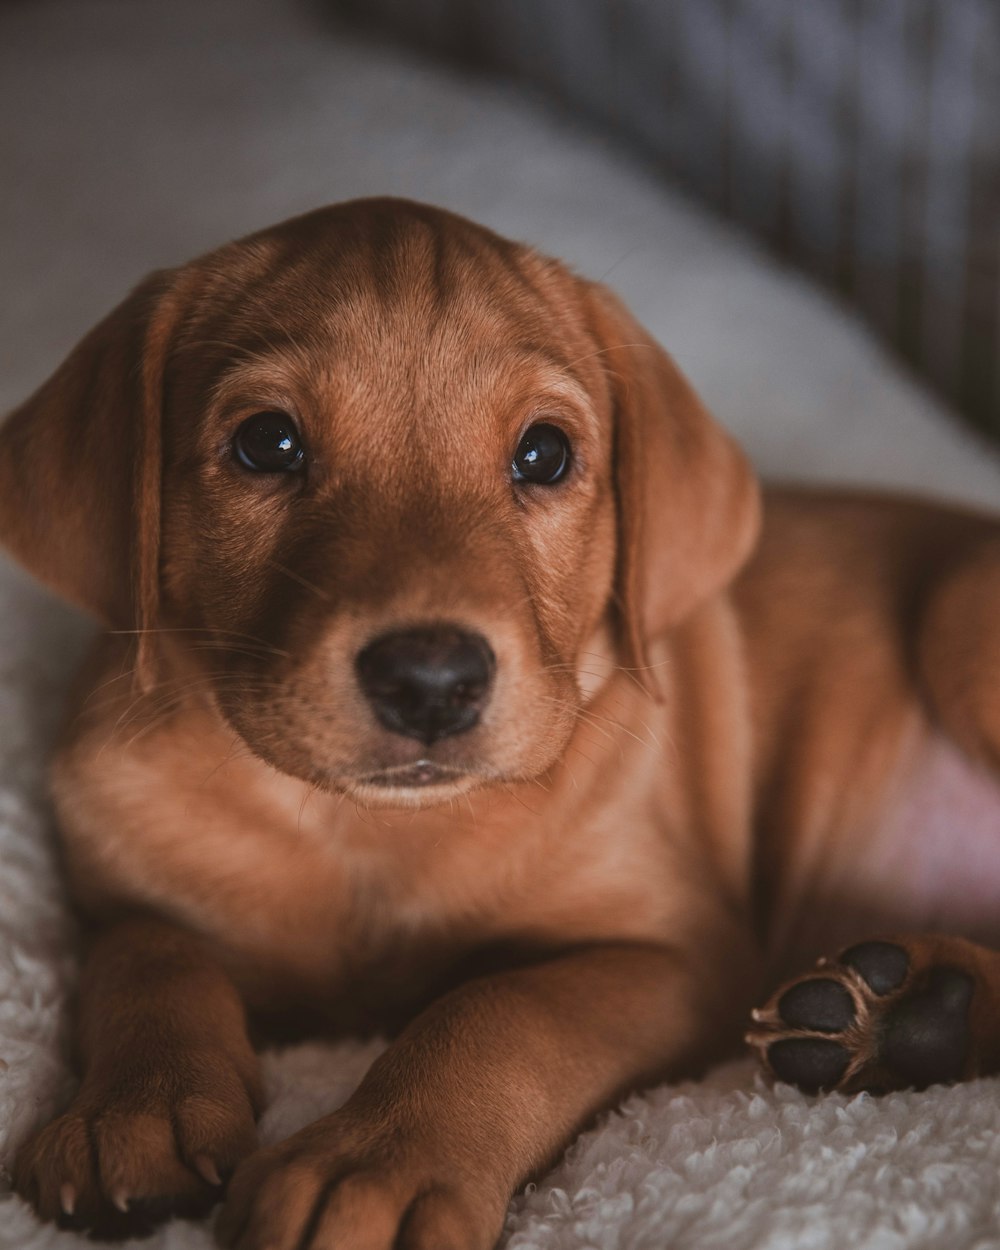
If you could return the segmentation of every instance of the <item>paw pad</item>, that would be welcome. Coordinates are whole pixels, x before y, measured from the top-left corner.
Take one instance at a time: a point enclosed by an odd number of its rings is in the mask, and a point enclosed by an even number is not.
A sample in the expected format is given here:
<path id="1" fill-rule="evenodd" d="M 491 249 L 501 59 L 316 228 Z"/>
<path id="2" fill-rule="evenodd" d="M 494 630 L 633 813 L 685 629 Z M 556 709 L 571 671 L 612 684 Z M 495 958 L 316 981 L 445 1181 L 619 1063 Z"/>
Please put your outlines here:
<path id="1" fill-rule="evenodd" d="M 921 987 L 902 1000 L 887 1017 L 882 1052 L 884 1061 L 903 1076 L 907 1083 L 919 1088 L 935 1083 L 954 1081 L 962 1076 L 969 1045 L 968 1013 L 974 989 L 973 977 L 949 966 L 930 969 Z"/>
<path id="2" fill-rule="evenodd" d="M 800 981 L 782 994 L 778 1001 L 778 1012 L 784 1023 L 796 1027 L 831 1033 L 841 1032 L 853 1022 L 856 1014 L 853 997 L 849 991 L 837 981 L 825 977 Z"/>
<path id="3" fill-rule="evenodd" d="M 822 1089 L 835 1087 L 844 1075 L 851 1058 L 850 1052 L 843 1046 L 833 1040 L 813 1038 L 789 1038 L 772 1043 L 767 1050 L 767 1062 L 778 1079 L 797 1086 L 807 1092 L 817 1092 Z"/>
<path id="4" fill-rule="evenodd" d="M 903 947 L 884 941 L 868 941 L 849 948 L 842 956 L 840 962 L 855 969 L 873 992 L 880 996 L 890 993 L 902 985 L 909 971 L 909 956 Z"/>
<path id="5" fill-rule="evenodd" d="M 816 971 L 783 986 L 765 1007 L 753 1013 L 754 1027 L 747 1037 L 772 1075 L 809 1093 L 832 1089 L 882 1091 L 959 1080 L 968 1069 L 971 1038 L 969 1018 L 976 987 L 975 977 L 961 968 L 924 959 L 896 942 L 870 941 L 847 948 L 835 962 L 822 961 Z"/>

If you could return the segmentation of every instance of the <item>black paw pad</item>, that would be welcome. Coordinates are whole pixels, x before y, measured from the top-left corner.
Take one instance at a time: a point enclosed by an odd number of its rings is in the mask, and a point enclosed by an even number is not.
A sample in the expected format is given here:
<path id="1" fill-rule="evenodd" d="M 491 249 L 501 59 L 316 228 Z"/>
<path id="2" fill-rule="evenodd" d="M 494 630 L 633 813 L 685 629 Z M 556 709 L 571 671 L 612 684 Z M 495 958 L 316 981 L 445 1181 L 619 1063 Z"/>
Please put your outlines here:
<path id="1" fill-rule="evenodd" d="M 842 954 L 840 962 L 856 970 L 874 993 L 881 996 L 899 988 L 903 983 L 909 970 L 909 957 L 905 949 L 895 944 L 882 941 L 868 941 L 854 946 Z"/>
<path id="2" fill-rule="evenodd" d="M 806 1092 L 815 1093 L 822 1089 L 835 1087 L 846 1071 L 849 1061 L 849 1051 L 831 1039 L 791 1038 L 772 1043 L 767 1052 L 768 1062 L 775 1075 L 784 1082 L 795 1085 Z"/>
<path id="3" fill-rule="evenodd" d="M 790 1026 L 824 1032 L 841 1032 L 855 1020 L 855 1009 L 852 997 L 846 988 L 834 980 L 822 978 L 799 981 L 782 995 L 778 1003 L 778 1012 L 784 1022 Z"/>
<path id="4" fill-rule="evenodd" d="M 958 1080 L 962 1074 L 969 1042 L 968 1013 L 974 990 L 974 982 L 971 976 L 954 968 L 938 967 L 929 972 L 919 988 L 893 1009 L 887 1020 L 881 1052 L 881 1060 L 904 1080 L 918 1089 L 933 1084 Z"/>

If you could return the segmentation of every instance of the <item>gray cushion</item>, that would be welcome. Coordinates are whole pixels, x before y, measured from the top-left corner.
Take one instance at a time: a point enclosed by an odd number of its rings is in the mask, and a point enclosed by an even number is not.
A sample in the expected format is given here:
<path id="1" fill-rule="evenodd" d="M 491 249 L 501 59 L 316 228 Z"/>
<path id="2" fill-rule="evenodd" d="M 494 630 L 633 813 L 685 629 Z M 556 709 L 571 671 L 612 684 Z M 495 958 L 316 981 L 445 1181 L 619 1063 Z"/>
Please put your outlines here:
<path id="1" fill-rule="evenodd" d="M 537 83 L 626 138 L 690 191 L 844 294 L 926 376 L 982 426 L 1000 432 L 1000 9 L 992 0 L 614 0 L 334 0 L 335 6 L 422 46 Z"/>

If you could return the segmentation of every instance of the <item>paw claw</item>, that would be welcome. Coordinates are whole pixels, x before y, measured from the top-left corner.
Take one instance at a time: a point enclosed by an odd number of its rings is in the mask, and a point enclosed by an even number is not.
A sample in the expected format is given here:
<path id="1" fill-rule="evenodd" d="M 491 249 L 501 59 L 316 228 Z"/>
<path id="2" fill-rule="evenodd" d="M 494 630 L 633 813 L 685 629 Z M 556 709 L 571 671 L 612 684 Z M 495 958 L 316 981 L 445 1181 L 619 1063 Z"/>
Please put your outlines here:
<path id="1" fill-rule="evenodd" d="M 782 1023 L 772 1002 L 761 1008 L 754 1009 L 751 1013 L 751 1020 L 756 1027 L 749 1031 L 750 1037 L 758 1037 L 769 1034 L 774 1029 L 780 1027 Z"/>
<path id="2" fill-rule="evenodd" d="M 208 1155 L 198 1155 L 192 1160 L 192 1164 L 197 1173 L 210 1185 L 218 1187 L 223 1183 L 216 1163 Z"/>
<path id="3" fill-rule="evenodd" d="M 82 1230 L 97 1238 L 148 1235 L 156 1225 L 176 1214 L 202 1216 L 222 1197 L 223 1178 L 255 1144 L 256 1135 L 248 1086 L 226 1057 L 198 1052 L 195 1056 L 179 1053 L 166 1062 L 159 1080 L 150 1080 L 144 1068 L 113 1088 L 85 1085 L 67 1110 L 22 1146 L 14 1170 L 14 1187 L 44 1219 Z"/>

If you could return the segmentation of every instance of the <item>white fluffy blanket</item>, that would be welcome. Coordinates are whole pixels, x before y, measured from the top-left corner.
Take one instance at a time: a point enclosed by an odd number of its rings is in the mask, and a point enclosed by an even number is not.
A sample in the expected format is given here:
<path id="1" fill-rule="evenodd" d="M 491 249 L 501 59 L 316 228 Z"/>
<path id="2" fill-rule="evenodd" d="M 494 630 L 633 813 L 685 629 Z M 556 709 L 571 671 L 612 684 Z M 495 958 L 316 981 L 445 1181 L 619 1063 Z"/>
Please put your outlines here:
<path id="1" fill-rule="evenodd" d="M 763 470 L 783 475 L 896 484 L 1000 506 L 1000 465 L 948 422 L 934 401 L 887 362 L 865 333 L 801 281 L 779 270 L 591 137 L 506 90 L 463 81 L 352 39 L 279 0 L 40 0 L 0 10 L 0 161 L 6 192 L 0 199 L 0 404 L 6 408 L 40 381 L 82 332 L 144 272 L 291 213 L 352 195 L 392 192 L 441 202 L 537 243 L 616 285 L 689 371 L 714 409 L 743 439 Z M 1000 1249 L 1000 1081 L 877 1099 L 809 1099 L 785 1088 L 767 1089 L 747 1061 L 721 1069 L 704 1082 L 635 1096 L 576 1144 L 559 1167 L 511 1207 L 508 1249 L 695 1250 Z M 59 889 L 42 772 L 67 680 L 87 634 L 83 624 L 12 570 L 0 565 L 0 1248 L 82 1247 L 79 1238 L 41 1227 L 5 1186 L 15 1146 L 70 1088 L 63 1057 L 65 993 L 72 982 L 73 941 Z M 373 1047 L 312 1045 L 268 1056 L 264 1139 L 274 1141 L 339 1103 L 372 1059 Z M 145 1244 L 161 1250 L 209 1246 L 206 1227 L 174 1223 Z"/>

